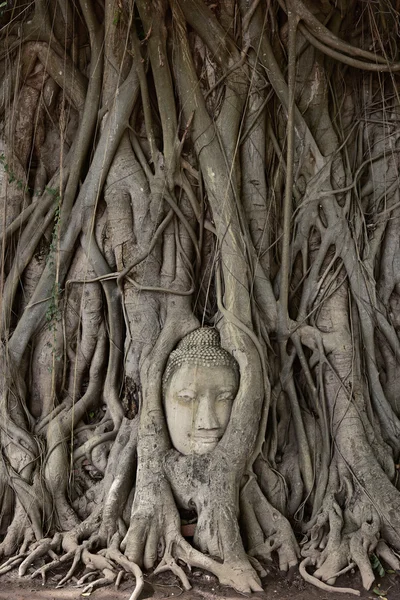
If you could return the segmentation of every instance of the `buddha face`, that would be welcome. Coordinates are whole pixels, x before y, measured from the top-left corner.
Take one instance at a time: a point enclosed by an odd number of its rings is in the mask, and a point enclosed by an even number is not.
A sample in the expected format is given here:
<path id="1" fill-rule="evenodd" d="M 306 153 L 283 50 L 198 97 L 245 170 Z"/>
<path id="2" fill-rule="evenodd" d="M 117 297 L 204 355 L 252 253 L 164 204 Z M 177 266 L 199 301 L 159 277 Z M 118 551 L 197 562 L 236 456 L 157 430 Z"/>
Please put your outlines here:
<path id="1" fill-rule="evenodd" d="M 237 376 L 233 369 L 228 366 L 216 366 L 208 367 L 189 364 L 183 364 L 172 375 L 166 385 L 164 403 L 167 424 L 173 446 L 182 454 L 186 455 L 193 454 L 203 455 L 214 450 L 225 431 L 230 417 L 233 401 L 236 395 L 238 387 Z"/>

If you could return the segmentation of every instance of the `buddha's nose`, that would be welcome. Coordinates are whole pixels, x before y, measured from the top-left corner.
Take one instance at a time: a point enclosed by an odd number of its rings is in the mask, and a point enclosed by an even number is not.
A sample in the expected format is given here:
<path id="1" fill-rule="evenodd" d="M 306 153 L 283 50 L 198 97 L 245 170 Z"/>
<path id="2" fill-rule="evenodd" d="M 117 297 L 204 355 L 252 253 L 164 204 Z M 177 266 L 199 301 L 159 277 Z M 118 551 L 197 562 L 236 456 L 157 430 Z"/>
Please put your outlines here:
<path id="1" fill-rule="evenodd" d="M 220 425 L 215 411 L 215 403 L 214 399 L 207 395 L 201 397 L 199 403 L 197 412 L 196 417 L 195 425 L 196 429 L 219 429 Z"/>

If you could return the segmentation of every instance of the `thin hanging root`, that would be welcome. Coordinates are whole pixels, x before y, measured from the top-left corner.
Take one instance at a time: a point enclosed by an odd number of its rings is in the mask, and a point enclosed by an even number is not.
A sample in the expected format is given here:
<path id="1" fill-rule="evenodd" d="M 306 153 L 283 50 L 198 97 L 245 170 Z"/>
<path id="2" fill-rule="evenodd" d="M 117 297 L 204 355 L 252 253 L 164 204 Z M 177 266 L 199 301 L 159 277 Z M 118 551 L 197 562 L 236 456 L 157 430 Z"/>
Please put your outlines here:
<path id="1" fill-rule="evenodd" d="M 60 558 L 56 558 L 51 562 L 46 564 L 39 568 L 30 575 L 32 579 L 41 574 L 43 583 L 45 583 L 46 579 L 46 575 L 47 571 L 56 566 L 73 558 L 75 554 L 75 550 L 72 550 Z"/>
<path id="2" fill-rule="evenodd" d="M 154 573 L 155 574 L 161 573 L 169 570 L 173 572 L 180 580 L 183 586 L 186 591 L 190 590 L 192 586 L 191 585 L 187 577 L 182 568 L 178 565 L 174 559 L 170 554 L 165 554 L 161 562 L 155 570 Z"/>
<path id="3" fill-rule="evenodd" d="M 349 588 L 342 588 L 331 586 L 321 581 L 307 572 L 306 567 L 312 564 L 311 558 L 307 556 L 299 565 L 299 571 L 304 580 L 320 589 L 328 592 L 339 593 L 345 593 L 360 596 L 360 591 Z"/>
<path id="4" fill-rule="evenodd" d="M 30 553 L 27 552 L 14 556 L 10 558 L 1 566 L 0 571 L 0 575 L 4 574 L 8 572 L 20 564 L 25 558 L 25 557 Z"/>

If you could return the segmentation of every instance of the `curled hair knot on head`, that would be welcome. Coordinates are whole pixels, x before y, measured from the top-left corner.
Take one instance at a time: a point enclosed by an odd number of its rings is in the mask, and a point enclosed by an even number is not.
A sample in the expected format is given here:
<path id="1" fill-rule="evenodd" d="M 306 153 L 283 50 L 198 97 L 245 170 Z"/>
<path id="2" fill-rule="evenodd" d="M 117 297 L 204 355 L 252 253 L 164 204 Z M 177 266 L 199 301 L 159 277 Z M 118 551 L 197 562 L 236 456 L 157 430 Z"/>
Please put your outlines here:
<path id="1" fill-rule="evenodd" d="M 225 366 L 232 368 L 239 380 L 239 367 L 237 362 L 233 356 L 221 346 L 219 333 L 215 328 L 209 327 L 201 327 L 186 335 L 179 343 L 176 348 L 169 356 L 163 377 L 163 394 L 169 380 L 172 376 L 182 365 L 187 364 L 202 366 L 206 367 Z"/>

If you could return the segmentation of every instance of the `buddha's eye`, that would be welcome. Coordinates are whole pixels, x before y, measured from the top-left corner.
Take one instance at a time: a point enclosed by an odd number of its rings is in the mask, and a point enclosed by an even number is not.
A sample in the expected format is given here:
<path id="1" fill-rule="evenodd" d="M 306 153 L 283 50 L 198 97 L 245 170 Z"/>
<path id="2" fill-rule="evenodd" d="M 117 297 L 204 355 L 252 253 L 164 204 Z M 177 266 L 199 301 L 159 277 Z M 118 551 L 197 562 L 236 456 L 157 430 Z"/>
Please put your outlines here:
<path id="1" fill-rule="evenodd" d="M 232 401 L 233 399 L 233 394 L 230 392 L 226 392 L 222 393 L 217 396 L 217 401 Z"/>
<path id="2" fill-rule="evenodd" d="M 186 393 L 182 392 L 183 393 L 179 393 L 178 396 L 179 400 L 183 401 L 184 402 L 193 402 L 195 399 L 195 395 L 190 393 Z"/>

